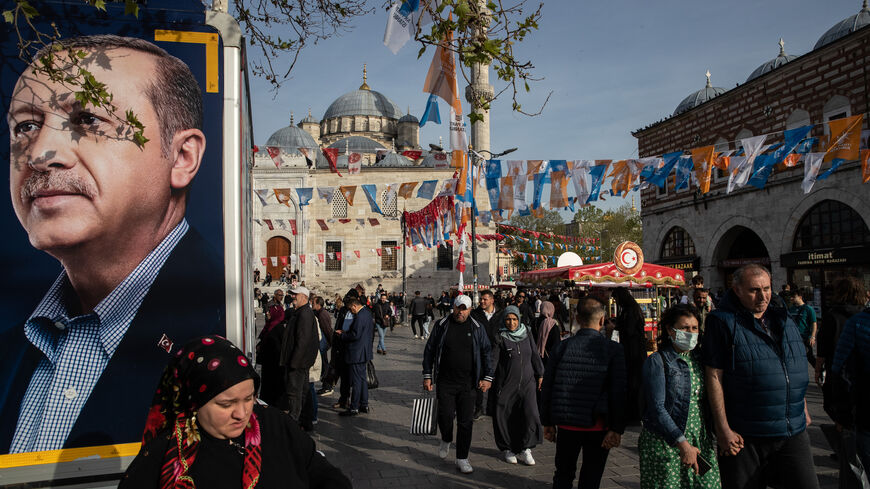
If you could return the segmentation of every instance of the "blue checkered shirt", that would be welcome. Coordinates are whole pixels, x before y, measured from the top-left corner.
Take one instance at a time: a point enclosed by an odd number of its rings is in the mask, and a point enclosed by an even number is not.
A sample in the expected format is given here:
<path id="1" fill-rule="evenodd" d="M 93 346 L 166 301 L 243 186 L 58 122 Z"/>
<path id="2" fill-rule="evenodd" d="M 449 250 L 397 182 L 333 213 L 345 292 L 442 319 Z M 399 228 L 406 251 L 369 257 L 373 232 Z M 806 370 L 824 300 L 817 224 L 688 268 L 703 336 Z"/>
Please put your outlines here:
<path id="1" fill-rule="evenodd" d="M 10 453 L 61 449 L 83 407 L 126 332 L 159 272 L 173 250 L 190 227 L 184 218 L 161 242 L 123 281 L 88 314 L 71 317 L 68 301 L 78 301 L 65 271 L 61 273 L 24 326 L 25 336 L 43 355 L 36 368 L 23 398 Z"/>

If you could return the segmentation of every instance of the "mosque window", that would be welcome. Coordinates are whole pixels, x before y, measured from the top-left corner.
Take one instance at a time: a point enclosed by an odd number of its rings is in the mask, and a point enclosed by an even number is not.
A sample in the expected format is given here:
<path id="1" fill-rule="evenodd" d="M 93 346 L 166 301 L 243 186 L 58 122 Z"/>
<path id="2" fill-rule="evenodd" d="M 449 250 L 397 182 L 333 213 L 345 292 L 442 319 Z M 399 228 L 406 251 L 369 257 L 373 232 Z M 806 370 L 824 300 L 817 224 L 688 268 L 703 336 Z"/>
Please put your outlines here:
<path id="1" fill-rule="evenodd" d="M 381 241 L 381 271 L 393 271 L 397 270 L 397 262 L 398 250 L 394 249 L 398 246 L 397 241 Z"/>
<path id="2" fill-rule="evenodd" d="M 332 200 L 332 218 L 347 218 L 348 210 L 348 203 L 342 192 L 338 188 L 334 190 Z"/>
<path id="3" fill-rule="evenodd" d="M 342 243 L 339 241 L 325 241 L 325 271 L 342 271 L 341 262 L 343 261 L 339 260 L 337 253 L 342 253 Z"/>
<path id="4" fill-rule="evenodd" d="M 694 242 L 684 228 L 680 227 L 673 227 L 668 233 L 663 242 L 661 253 L 661 258 L 677 257 L 692 256 L 696 254 Z"/>
<path id="5" fill-rule="evenodd" d="M 443 245 L 439 245 L 437 249 L 437 259 L 436 270 L 453 270 L 453 245 L 448 243 Z"/>
<path id="6" fill-rule="evenodd" d="M 387 189 L 382 192 L 381 197 L 381 210 L 384 216 L 389 217 L 398 217 L 397 202 L 397 196 L 394 190 Z"/>
<path id="7" fill-rule="evenodd" d="M 870 232 L 862 217 L 849 206 L 835 200 L 825 200 L 817 204 L 806 213 L 799 223 L 794 239 L 793 247 L 794 251 L 810 250 L 848 246 L 870 244 Z"/>

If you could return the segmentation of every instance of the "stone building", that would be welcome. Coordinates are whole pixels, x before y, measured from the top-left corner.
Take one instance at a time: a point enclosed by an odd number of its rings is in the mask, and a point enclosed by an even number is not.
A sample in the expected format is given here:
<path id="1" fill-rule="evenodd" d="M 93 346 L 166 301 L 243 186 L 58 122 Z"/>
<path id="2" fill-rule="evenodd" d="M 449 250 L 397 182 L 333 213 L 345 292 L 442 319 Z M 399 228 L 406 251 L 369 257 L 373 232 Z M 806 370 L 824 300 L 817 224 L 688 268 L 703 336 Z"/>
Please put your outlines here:
<path id="1" fill-rule="evenodd" d="M 254 217 L 261 225 L 253 225 L 254 267 L 271 273 L 276 280 L 283 265 L 272 266 L 271 257 L 297 257 L 297 261 L 288 264 L 292 270 L 298 269 L 305 284 L 314 291 L 326 295 L 343 294 L 354 284 L 362 282 L 370 292 L 381 283 L 387 291 L 401 291 L 403 260 L 406 256 L 407 293 L 412 294 L 416 290 L 436 295 L 458 282 L 459 273 L 455 270 L 459 245 L 428 249 L 422 248 L 403 250 L 400 215 L 403 210 L 417 211 L 431 201 L 416 198 L 416 187 L 411 199 L 391 198 L 386 189 L 387 184 L 438 180 L 439 192 L 444 180 L 452 177 L 454 169 L 448 167 L 448 153 L 423 150 L 420 159 L 413 161 L 399 153 L 408 149 L 419 149 L 419 127 L 417 118 L 408 114 L 402 115 L 397 105 L 384 95 L 369 88 L 366 72 L 360 89 L 342 95 L 329 105 L 320 122 L 309 113 L 301 122 L 276 130 L 257 153 L 253 170 L 253 189 L 266 191 L 265 205 L 254 195 Z M 488 285 L 496 269 L 495 244 L 478 241 L 479 284 Z M 301 148 L 337 148 L 339 152 L 337 167 L 342 176 L 332 172 L 320 150 L 310 169 L 305 157 L 297 150 Z M 308 205 L 300 206 L 294 189 L 287 204 L 280 203 L 272 189 L 293 189 L 313 186 L 315 194 Z M 363 184 L 377 184 L 377 203 L 383 213 L 373 212 L 362 189 Z M 363 156 L 360 174 L 351 175 L 347 172 L 349 152 Z M 317 187 L 336 187 L 331 204 L 318 196 Z M 338 186 L 358 186 L 351 206 L 342 194 Z M 465 284 L 472 283 L 471 258 L 469 251 L 466 256 Z M 487 192 L 477 192 L 478 208 L 489 209 Z M 281 158 L 278 167 L 268 153 L 267 147 L 280 148 Z M 493 233 L 495 228 L 478 224 L 478 234 Z M 288 224 L 292 219 L 296 224 L 296 233 Z M 317 220 L 322 220 L 327 229 L 323 230 Z M 267 266 L 262 265 L 261 258 L 267 258 Z M 305 264 L 301 260 L 300 255 L 306 255 Z"/>
<path id="2" fill-rule="evenodd" d="M 688 276 L 701 273 L 707 286 L 715 289 L 728 287 L 734 269 L 746 263 L 759 263 L 771 269 L 776 291 L 786 282 L 814 290 L 813 302 L 819 307 L 824 300 L 823 292 L 838 278 L 853 274 L 870 286 L 870 205 L 869 186 L 861 183 L 860 161 L 846 162 L 826 180 L 818 180 L 809 194 L 802 192 L 803 162 L 792 168 L 777 167 L 763 190 L 748 186 L 726 194 L 727 174 L 714 169 L 710 191 L 702 195 L 695 185 L 675 192 L 672 177 L 664 190 L 651 186 L 641 192 L 645 255 L 649 261 L 685 269 Z M 867 126 L 870 41 L 870 11 L 865 0 L 863 9 L 829 29 L 810 52 L 797 57 L 786 54 L 781 40 L 779 55 L 755 69 L 743 84 L 729 90 L 713 87 L 708 71 L 707 85 L 681 102 L 671 117 L 634 132 L 641 158 L 713 144 L 717 151 L 739 150 L 741 139 L 768 133 L 765 144 L 782 142 L 782 131 L 812 124 L 811 136 L 819 138 L 823 148 L 829 135 L 827 121 L 864 113 Z"/>

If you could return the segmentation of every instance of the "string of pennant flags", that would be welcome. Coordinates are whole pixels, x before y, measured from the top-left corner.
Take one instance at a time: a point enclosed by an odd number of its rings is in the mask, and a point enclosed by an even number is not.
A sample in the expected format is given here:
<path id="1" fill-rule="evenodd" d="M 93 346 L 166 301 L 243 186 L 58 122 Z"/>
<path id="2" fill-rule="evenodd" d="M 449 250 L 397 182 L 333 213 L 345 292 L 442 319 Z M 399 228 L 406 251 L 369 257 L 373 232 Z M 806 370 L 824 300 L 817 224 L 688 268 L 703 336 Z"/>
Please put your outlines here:
<path id="1" fill-rule="evenodd" d="M 600 199 L 605 178 L 611 178 L 609 194 L 618 196 L 653 185 L 663 189 L 671 177 L 677 190 L 684 189 L 694 182 L 701 193 L 710 191 L 712 169 L 717 167 L 728 175 L 727 194 L 747 185 L 763 189 L 776 166 L 788 168 L 804 162 L 804 179 L 801 186 L 804 193 L 809 193 L 817 180 L 823 180 L 835 172 L 844 161 L 861 160 L 862 183 L 870 182 L 870 150 L 865 148 L 869 131 L 861 131 L 864 115 L 860 114 L 827 122 L 831 134 L 826 144 L 813 137 L 807 137 L 814 126 L 808 125 L 783 132 L 783 142 L 766 144 L 767 134 L 742 139 L 740 149 L 716 153 L 714 146 L 708 146 L 646 158 L 621 160 L 488 160 L 472 166 L 472 171 L 467 172 L 474 186 L 485 187 L 489 197 L 490 211 L 478 211 L 477 216 L 484 225 L 509 219 L 513 215 L 540 215 L 544 208 L 575 210 L 575 206 L 589 204 Z M 377 199 L 379 188 L 387 189 L 385 205 L 398 198 L 432 200 L 438 197 L 455 196 L 460 199 L 466 193 L 460 189 L 463 180 L 458 169 L 451 178 L 397 183 L 314 187 L 259 189 L 254 191 L 263 205 L 268 205 L 267 200 L 273 193 L 278 203 L 290 206 L 293 192 L 300 206 L 308 206 L 315 195 L 330 204 L 339 192 L 352 207 L 359 187 L 373 213 L 384 215 Z M 543 201 L 544 188 L 549 183 L 549 200 Z M 531 202 L 527 199 L 531 186 Z"/>
<path id="2" fill-rule="evenodd" d="M 531 263 L 536 265 L 540 263 L 544 263 L 548 265 L 556 266 L 559 256 L 557 255 L 552 255 L 531 253 L 527 253 L 507 248 L 500 248 L 500 252 L 516 258 L 521 258 L 524 263 Z M 599 255 L 586 255 L 581 257 L 584 263 L 601 262 L 603 256 Z"/>

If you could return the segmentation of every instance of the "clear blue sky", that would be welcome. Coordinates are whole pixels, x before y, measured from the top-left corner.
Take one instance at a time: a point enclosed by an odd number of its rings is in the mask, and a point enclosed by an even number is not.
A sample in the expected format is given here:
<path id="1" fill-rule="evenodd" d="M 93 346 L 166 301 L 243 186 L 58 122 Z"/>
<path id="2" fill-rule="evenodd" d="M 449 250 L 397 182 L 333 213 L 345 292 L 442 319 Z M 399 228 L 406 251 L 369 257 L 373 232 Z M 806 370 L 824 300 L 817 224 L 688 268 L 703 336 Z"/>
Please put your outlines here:
<path id="1" fill-rule="evenodd" d="M 705 85 L 705 70 L 711 70 L 713 86 L 732 88 L 743 81 L 757 66 L 779 54 L 778 40 L 783 37 L 787 54 L 801 55 L 810 51 L 820 36 L 837 22 L 860 11 L 862 0 L 735 0 L 727 2 L 700 1 L 578 0 L 545 2 L 540 28 L 519 47 L 519 58 L 529 58 L 536 66 L 535 73 L 544 79 L 532 85 L 532 93 L 524 95 L 521 104 L 530 109 L 540 104 L 549 92 L 554 92 L 542 115 L 533 118 L 511 112 L 508 96 L 493 103 L 491 134 L 493 152 L 518 146 L 511 159 L 622 159 L 636 156 L 637 144 L 630 132 L 670 114 L 684 97 Z M 288 124 L 291 110 L 298 121 L 311 109 L 318 121 L 332 101 L 362 84 L 362 63 L 368 63 L 368 84 L 420 118 L 428 96 L 421 91 L 432 55 L 431 48 L 419 60 L 415 57 L 419 47 L 410 42 L 395 56 L 382 43 L 386 12 L 380 9 L 356 21 L 354 30 L 305 48 L 291 76 L 276 94 L 263 79 L 252 79 L 255 141 L 262 145 L 274 131 Z M 448 139 L 447 126 L 428 124 L 421 130 L 420 146 Z M 441 103 L 442 120 L 446 119 L 448 107 Z M 608 199 L 606 206 L 616 205 L 618 199 Z"/>

